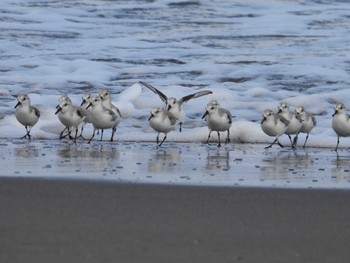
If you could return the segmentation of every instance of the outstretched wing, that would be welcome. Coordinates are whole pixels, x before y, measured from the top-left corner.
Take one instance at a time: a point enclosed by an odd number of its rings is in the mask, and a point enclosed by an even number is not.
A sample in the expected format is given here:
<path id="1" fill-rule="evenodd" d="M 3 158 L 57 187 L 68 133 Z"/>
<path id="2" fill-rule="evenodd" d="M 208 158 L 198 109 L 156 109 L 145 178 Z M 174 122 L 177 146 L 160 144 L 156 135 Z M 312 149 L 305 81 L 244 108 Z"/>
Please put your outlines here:
<path id="1" fill-rule="evenodd" d="M 212 94 L 212 91 L 208 90 L 202 90 L 204 91 L 200 91 L 196 93 L 188 95 L 183 97 L 178 101 L 179 105 L 188 101 L 191 99 L 196 98 L 207 95 Z"/>
<path id="2" fill-rule="evenodd" d="M 141 84 L 149 89 L 159 96 L 164 103 L 167 103 L 167 98 L 168 100 L 167 96 L 160 91 L 158 89 L 151 85 L 145 82 L 141 81 L 140 80 L 140 84 Z"/>

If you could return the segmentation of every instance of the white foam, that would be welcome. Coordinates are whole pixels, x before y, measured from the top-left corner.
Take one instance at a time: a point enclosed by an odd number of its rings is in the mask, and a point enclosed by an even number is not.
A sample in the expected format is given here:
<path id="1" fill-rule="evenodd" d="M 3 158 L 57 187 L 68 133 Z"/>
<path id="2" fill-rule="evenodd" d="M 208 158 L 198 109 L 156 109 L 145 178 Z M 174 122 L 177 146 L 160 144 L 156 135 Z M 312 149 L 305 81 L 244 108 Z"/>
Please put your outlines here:
<path id="1" fill-rule="evenodd" d="M 315 147 L 335 147 L 336 135 L 330 127 L 334 102 L 343 101 L 350 110 L 348 82 L 349 76 L 348 54 L 350 41 L 348 17 L 349 5 L 345 3 L 330 3 L 326 5 L 310 2 L 301 4 L 282 1 L 262 1 L 215 3 L 208 1 L 200 1 L 201 16 L 193 8 L 174 22 L 173 11 L 169 4 L 175 1 L 161 1 L 119 4 L 115 2 L 70 4 L 65 6 L 55 2 L 2 1 L 3 20 L 0 26 L 3 41 L 0 52 L 1 87 L 0 92 L 0 138 L 16 138 L 24 135 L 24 129 L 14 118 L 15 95 L 26 93 L 31 97 L 32 103 L 41 110 L 41 118 L 32 131 L 32 138 L 57 139 L 62 127 L 54 113 L 58 98 L 62 95 L 69 95 L 75 104 L 80 104 L 83 90 L 77 88 L 82 83 L 89 85 L 88 91 L 95 94 L 103 87 L 111 88 L 114 102 L 121 110 L 123 119 L 118 128 L 116 137 L 120 140 L 155 140 L 156 133 L 150 128 L 147 120 L 151 107 L 164 105 L 158 96 L 137 83 L 141 80 L 147 81 L 161 90 L 168 96 L 181 97 L 200 90 L 210 89 L 214 94 L 193 100 L 183 106 L 186 113 L 183 132 L 172 131 L 167 138 L 171 141 L 206 141 L 208 131 L 201 117 L 208 101 L 216 99 L 235 116 L 231 131 L 231 138 L 234 143 L 267 143 L 273 140 L 262 132 L 260 125 L 262 111 L 268 108 L 275 110 L 280 101 L 288 102 L 293 108 L 300 105 L 316 115 L 318 124 L 310 136 L 308 145 Z M 124 15 L 123 10 L 134 10 L 142 7 L 147 12 L 155 12 L 159 17 L 141 16 L 137 9 L 134 15 Z M 297 77 L 311 83 L 311 88 L 299 90 L 293 83 L 298 84 Z M 168 63 L 164 66 L 151 62 L 158 59 L 175 59 L 184 63 Z M 350 139 L 343 138 L 340 147 L 350 147 Z M 125 78 L 129 85 L 118 85 Z M 328 21 L 332 22 L 331 28 L 324 25 Z M 87 126 L 86 133 L 92 132 L 91 127 Z M 287 144 L 289 138 L 281 138 Z M 299 142 L 306 137 L 301 134 Z M 240 82 L 241 77 L 249 80 Z"/>

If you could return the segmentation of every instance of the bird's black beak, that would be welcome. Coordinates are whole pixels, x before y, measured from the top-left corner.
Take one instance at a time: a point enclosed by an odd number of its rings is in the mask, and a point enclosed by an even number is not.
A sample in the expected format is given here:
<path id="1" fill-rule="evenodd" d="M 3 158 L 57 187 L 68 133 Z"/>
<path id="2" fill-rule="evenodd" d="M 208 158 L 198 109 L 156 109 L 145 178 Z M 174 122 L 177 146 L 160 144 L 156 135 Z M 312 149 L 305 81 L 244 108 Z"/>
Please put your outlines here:
<path id="1" fill-rule="evenodd" d="M 87 109 L 91 107 L 92 105 L 91 101 L 86 108 Z"/>
<path id="2" fill-rule="evenodd" d="M 56 111 L 55 114 L 57 114 L 63 109 L 59 106 L 58 106 Z"/>
<path id="3" fill-rule="evenodd" d="M 150 121 L 154 116 L 152 113 L 148 120 Z"/>
<path id="4" fill-rule="evenodd" d="M 202 117 L 203 120 L 206 116 L 207 116 L 209 112 L 207 110 Z"/>
<path id="5" fill-rule="evenodd" d="M 280 114 L 282 111 L 280 108 L 277 113 L 278 114 Z"/>
<path id="6" fill-rule="evenodd" d="M 171 105 L 168 105 L 167 110 L 168 112 L 171 108 Z"/>
<path id="7" fill-rule="evenodd" d="M 265 121 L 266 119 L 266 117 L 263 117 L 262 121 L 261 122 L 262 125 Z"/>
<path id="8" fill-rule="evenodd" d="M 339 112 L 336 110 L 335 111 L 332 116 L 333 117 Z"/>
<path id="9" fill-rule="evenodd" d="M 22 103 L 18 101 L 18 102 L 15 106 L 14 108 L 16 108 Z"/>
<path id="10" fill-rule="evenodd" d="M 57 105 L 56 108 L 57 110 L 59 107 L 59 105 Z"/>
<path id="11" fill-rule="evenodd" d="M 80 106 L 84 106 L 83 105 L 86 101 L 84 98 Z"/>

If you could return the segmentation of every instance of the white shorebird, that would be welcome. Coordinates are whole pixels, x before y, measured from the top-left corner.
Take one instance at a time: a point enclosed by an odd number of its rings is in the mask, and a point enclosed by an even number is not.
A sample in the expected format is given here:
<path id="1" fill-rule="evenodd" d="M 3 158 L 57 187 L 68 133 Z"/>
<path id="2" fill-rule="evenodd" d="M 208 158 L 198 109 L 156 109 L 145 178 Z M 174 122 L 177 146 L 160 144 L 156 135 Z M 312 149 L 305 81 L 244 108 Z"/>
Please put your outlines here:
<path id="1" fill-rule="evenodd" d="M 218 103 L 208 103 L 207 108 L 206 106 L 206 111 L 202 117 L 202 119 L 205 118 L 209 130 L 209 134 L 206 143 L 209 144 L 209 142 L 210 136 L 212 131 L 216 131 L 218 135 L 218 141 L 219 139 L 218 147 L 221 147 L 220 136 L 220 131 L 227 131 L 227 136 L 225 140 L 225 144 L 230 142 L 230 128 L 232 124 L 232 116 L 230 112 L 226 109 L 222 108 L 220 108 Z"/>
<path id="2" fill-rule="evenodd" d="M 113 106 L 111 99 L 112 101 L 111 92 L 109 90 L 105 89 L 101 89 L 99 93 L 99 95 L 101 98 L 102 103 L 103 107 L 104 107 L 111 110 L 120 118 L 122 117 L 121 113 L 118 108 L 114 105 Z"/>
<path id="3" fill-rule="evenodd" d="M 78 130 L 78 127 L 82 122 L 85 117 L 84 112 L 78 107 L 72 104 L 71 100 L 69 99 L 65 99 L 67 100 L 61 99 L 63 100 L 59 100 L 59 104 L 55 113 L 60 121 L 65 127 L 65 128 L 60 134 L 60 140 L 66 137 L 67 136 L 75 142 L 76 142 Z M 71 135 L 71 129 L 75 129 L 75 135 L 73 138 Z M 68 131 L 67 135 L 63 136 L 63 134 L 66 129 Z"/>
<path id="4" fill-rule="evenodd" d="M 58 100 L 58 104 L 56 106 L 56 110 L 58 109 L 60 104 L 63 104 L 63 102 L 68 101 L 66 102 L 72 103 L 72 102 L 69 96 L 65 95 L 61 96 Z M 61 137 L 62 137 L 64 132 L 68 129 L 67 128 L 66 126 L 62 131 L 61 133 Z M 69 136 L 67 135 L 71 136 L 70 135 L 68 132 L 64 137 Z"/>
<path id="5" fill-rule="evenodd" d="M 80 107 L 81 109 L 84 113 L 85 117 L 83 121 L 82 122 L 81 127 L 81 131 L 79 137 L 85 138 L 83 136 L 83 132 L 84 128 L 87 123 L 92 123 L 91 118 L 91 109 L 86 109 L 90 103 L 92 98 L 91 94 L 87 94 L 89 93 L 82 95 L 82 101 Z"/>
<path id="6" fill-rule="evenodd" d="M 182 121 L 185 115 L 184 111 L 182 107 L 182 104 L 187 102 L 192 99 L 207 95 L 212 94 L 212 91 L 206 90 L 200 91 L 183 97 L 178 100 L 176 98 L 172 97 L 169 98 L 155 87 L 145 82 L 140 81 L 140 85 L 141 84 L 149 89 L 159 96 L 164 103 L 166 104 L 166 110 L 172 113 L 173 116 L 178 120 L 179 124 L 179 130 L 181 133 L 182 129 Z"/>
<path id="7" fill-rule="evenodd" d="M 285 132 L 285 134 L 289 137 L 291 144 L 292 148 L 295 149 L 297 144 L 298 136 L 301 130 L 302 124 L 302 120 L 301 120 L 299 115 L 298 115 L 294 112 L 290 111 L 289 105 L 287 103 L 283 102 L 279 104 L 278 109 L 278 114 L 282 116 L 290 122 Z M 295 135 L 294 139 L 292 141 L 291 135 Z"/>
<path id="8" fill-rule="evenodd" d="M 302 121 L 302 126 L 300 130 L 301 133 L 306 133 L 307 135 L 304 143 L 303 148 L 305 148 L 309 135 L 311 131 L 317 124 L 316 118 L 312 114 L 305 111 L 304 107 L 300 106 L 298 106 L 295 111 L 297 115 L 299 115 Z"/>
<path id="9" fill-rule="evenodd" d="M 216 100 L 212 100 L 208 102 L 210 103 L 207 104 L 207 107 L 212 105 L 218 107 L 220 107 L 220 105 L 218 101 Z"/>
<path id="10" fill-rule="evenodd" d="M 105 129 L 112 129 L 112 135 L 110 141 L 113 141 L 113 138 L 116 131 L 116 129 L 120 121 L 120 116 L 116 114 L 113 110 L 105 108 L 102 104 L 102 100 L 100 96 L 97 96 L 93 97 L 90 103 L 87 107 L 88 110 L 91 106 L 91 121 L 93 125 L 94 129 L 93 134 L 91 138 L 88 142 L 89 144 L 95 135 L 95 131 L 100 129 L 101 131 L 101 142 L 103 137 L 103 133 Z"/>
<path id="11" fill-rule="evenodd" d="M 33 126 L 38 122 L 40 115 L 40 113 L 38 109 L 32 106 L 31 105 L 29 96 L 27 95 L 22 94 L 17 97 L 17 103 L 15 106 L 16 109 L 15 114 L 16 118 L 25 128 L 27 133 L 21 138 L 26 138 L 27 136 L 30 141 L 31 137 L 30 132 Z"/>
<path id="12" fill-rule="evenodd" d="M 335 151 L 337 151 L 339 143 L 339 138 L 342 137 L 346 137 L 350 136 L 350 116 L 346 113 L 346 109 L 343 103 L 336 103 L 335 108 L 334 106 L 335 111 L 333 115 L 332 123 L 332 127 L 333 129 L 336 133 L 338 137 L 336 146 Z"/>
<path id="13" fill-rule="evenodd" d="M 154 130 L 158 132 L 158 134 L 156 138 L 156 142 L 158 146 L 161 146 L 166 139 L 169 132 L 175 129 L 175 127 L 177 120 L 173 115 L 172 113 L 158 107 L 156 107 L 151 110 L 151 115 L 149 118 L 150 125 Z M 159 137 L 160 133 L 164 133 L 165 135 L 162 141 L 159 144 Z"/>
<path id="14" fill-rule="evenodd" d="M 279 146 L 283 148 L 283 146 L 279 141 L 279 137 L 285 133 L 290 122 L 282 116 L 278 114 L 276 114 L 271 110 L 268 109 L 263 112 L 263 118 L 261 122 L 261 127 L 264 133 L 270 136 L 276 137 L 276 138 L 273 143 L 266 147 L 264 148 L 269 148 L 277 142 Z"/>

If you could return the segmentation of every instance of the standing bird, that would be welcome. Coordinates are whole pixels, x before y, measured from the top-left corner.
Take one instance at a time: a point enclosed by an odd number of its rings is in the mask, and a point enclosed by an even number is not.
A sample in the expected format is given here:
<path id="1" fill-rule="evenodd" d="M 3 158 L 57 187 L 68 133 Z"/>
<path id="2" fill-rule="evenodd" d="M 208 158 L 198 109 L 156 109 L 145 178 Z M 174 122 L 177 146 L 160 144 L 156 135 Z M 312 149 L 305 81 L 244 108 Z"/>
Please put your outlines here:
<path id="1" fill-rule="evenodd" d="M 122 117 L 121 113 L 118 108 L 114 105 L 112 103 L 111 99 L 112 99 L 110 90 L 105 89 L 101 89 L 99 93 L 103 107 L 104 107 L 111 110 L 120 118 Z"/>
<path id="2" fill-rule="evenodd" d="M 164 94 L 153 86 L 145 82 L 140 81 L 140 85 L 141 84 L 149 89 L 159 96 L 164 103 L 166 104 L 165 109 L 170 112 L 171 112 L 174 117 L 179 121 L 179 130 L 181 133 L 182 129 L 182 121 L 185 115 L 184 111 L 181 104 L 185 103 L 191 99 L 196 98 L 207 95 L 212 94 L 212 91 L 206 90 L 200 91 L 183 97 L 178 100 L 175 98 L 171 97 L 169 98 Z"/>
<path id="3" fill-rule="evenodd" d="M 56 106 L 56 111 L 59 107 L 61 103 L 62 104 L 66 101 L 70 102 L 68 103 L 72 103 L 72 102 L 69 96 L 65 95 L 61 96 L 58 100 L 58 104 Z M 60 134 L 62 135 L 59 137 L 62 137 L 64 132 L 67 130 L 67 127 L 65 127 Z M 64 137 L 69 136 L 67 135 L 71 136 L 67 133 Z"/>
<path id="4" fill-rule="evenodd" d="M 22 94 L 17 97 L 18 102 L 15 106 L 16 109 L 15 114 L 16 118 L 21 124 L 25 126 L 25 127 L 27 133 L 21 138 L 26 138 L 27 136 L 30 141 L 31 137 L 30 132 L 33 126 L 38 122 L 40 115 L 40 113 L 38 109 L 32 106 L 31 105 L 29 96 L 27 95 Z"/>
<path id="5" fill-rule="evenodd" d="M 307 135 L 304 143 L 303 148 L 305 148 L 309 135 L 311 131 L 317 124 L 316 118 L 310 113 L 306 112 L 302 106 L 298 106 L 295 111 L 297 115 L 299 115 L 302 121 L 302 126 L 300 130 L 301 133 L 306 133 Z"/>
<path id="6" fill-rule="evenodd" d="M 149 121 L 151 126 L 154 130 L 158 132 L 158 134 L 156 138 L 156 142 L 158 146 L 161 146 L 166 139 L 167 135 L 170 131 L 174 130 L 177 120 L 173 115 L 171 112 L 165 110 L 158 107 L 156 107 L 151 110 L 151 116 L 149 117 Z M 165 135 L 160 144 L 159 142 L 159 137 L 160 133 L 164 133 Z"/>
<path id="7" fill-rule="evenodd" d="M 218 135 L 218 141 L 219 139 L 218 147 L 221 147 L 220 136 L 220 131 L 227 131 L 227 136 L 225 140 L 225 144 L 230 142 L 230 128 L 232 124 L 232 115 L 227 109 L 221 108 L 215 103 L 208 103 L 207 108 L 206 106 L 206 111 L 202 117 L 203 120 L 205 118 L 209 130 L 209 134 L 206 143 L 209 144 L 209 142 L 210 136 L 212 131 L 216 131 Z"/>
<path id="8" fill-rule="evenodd" d="M 92 98 L 91 94 L 84 94 L 82 97 L 82 101 L 80 107 L 81 109 L 84 113 L 85 117 L 83 121 L 82 122 L 81 127 L 81 131 L 79 137 L 81 137 L 84 139 L 83 135 L 83 131 L 85 126 L 87 123 L 91 123 L 91 109 L 86 109 L 90 103 Z"/>
<path id="9" fill-rule="evenodd" d="M 337 145 L 335 149 L 335 151 L 337 151 L 339 143 L 339 138 L 342 137 L 346 137 L 350 136 L 350 116 L 346 113 L 346 109 L 343 103 L 336 103 L 335 108 L 334 106 L 335 111 L 333 115 L 332 123 L 332 127 L 333 129 L 336 133 L 338 137 L 337 141 Z"/>
<path id="10" fill-rule="evenodd" d="M 288 104 L 284 102 L 283 102 L 279 104 L 278 109 L 278 114 L 282 116 L 287 120 L 290 122 L 285 132 L 285 133 L 289 138 L 291 143 L 292 149 L 296 149 L 296 146 L 298 138 L 302 125 L 302 121 L 300 118 L 300 116 L 291 111 Z M 295 135 L 294 140 L 292 141 L 291 135 Z"/>
<path id="11" fill-rule="evenodd" d="M 283 148 L 283 146 L 279 141 L 279 137 L 285 133 L 290 122 L 282 116 L 278 114 L 276 114 L 271 110 L 268 109 L 263 112 L 263 118 L 261 123 L 261 127 L 264 133 L 270 136 L 276 137 L 276 138 L 273 143 L 266 147 L 265 146 L 266 149 L 271 147 L 277 142 L 279 146 Z"/>
<path id="12" fill-rule="evenodd" d="M 60 134 L 60 140 L 66 137 L 67 135 L 71 139 L 76 143 L 77 135 L 78 131 L 78 127 L 81 123 L 83 120 L 85 116 L 83 111 L 78 107 L 72 104 L 71 100 L 70 99 L 68 100 L 60 100 L 60 102 L 55 113 L 60 121 L 65 127 L 65 128 Z M 73 138 L 71 135 L 71 129 L 75 129 L 75 135 Z M 66 129 L 68 132 L 64 137 L 63 134 Z"/>
<path id="13" fill-rule="evenodd" d="M 93 139 L 95 135 L 95 131 L 101 129 L 101 142 L 103 137 L 103 133 L 105 129 L 112 129 L 112 135 L 110 141 L 113 141 L 113 138 L 116 131 L 117 125 L 119 124 L 120 120 L 120 115 L 117 115 L 113 110 L 105 108 L 102 104 L 102 100 L 100 96 L 94 96 L 86 109 L 89 109 L 91 106 L 91 121 L 93 125 L 94 129 L 93 134 L 88 143 L 90 143 L 92 139 Z"/>

